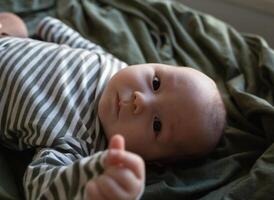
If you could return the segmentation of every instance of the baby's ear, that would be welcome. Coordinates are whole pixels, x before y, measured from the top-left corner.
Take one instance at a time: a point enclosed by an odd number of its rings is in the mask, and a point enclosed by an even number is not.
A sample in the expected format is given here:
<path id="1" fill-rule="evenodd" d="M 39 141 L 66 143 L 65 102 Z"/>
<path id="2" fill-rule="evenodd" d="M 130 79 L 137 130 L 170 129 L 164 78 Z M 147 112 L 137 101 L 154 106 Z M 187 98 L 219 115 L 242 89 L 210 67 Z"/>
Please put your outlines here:
<path id="1" fill-rule="evenodd" d="M 110 140 L 108 148 L 110 149 L 114 149 L 123 150 L 125 149 L 125 141 L 123 136 L 121 135 L 115 134 L 117 135 L 112 136 Z"/>

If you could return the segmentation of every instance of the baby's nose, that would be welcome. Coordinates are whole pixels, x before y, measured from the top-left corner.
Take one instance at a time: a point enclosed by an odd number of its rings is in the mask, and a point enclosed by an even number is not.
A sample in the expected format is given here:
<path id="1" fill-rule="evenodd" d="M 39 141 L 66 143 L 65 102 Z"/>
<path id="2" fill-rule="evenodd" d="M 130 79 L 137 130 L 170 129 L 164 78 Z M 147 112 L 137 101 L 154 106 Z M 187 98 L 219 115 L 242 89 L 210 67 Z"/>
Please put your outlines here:
<path id="1" fill-rule="evenodd" d="M 142 93 L 138 91 L 135 91 L 133 97 L 134 97 L 133 102 L 134 108 L 134 112 L 132 113 L 137 114 L 139 114 L 145 110 L 148 106 L 149 108 L 149 99 L 145 97 L 146 96 Z"/>

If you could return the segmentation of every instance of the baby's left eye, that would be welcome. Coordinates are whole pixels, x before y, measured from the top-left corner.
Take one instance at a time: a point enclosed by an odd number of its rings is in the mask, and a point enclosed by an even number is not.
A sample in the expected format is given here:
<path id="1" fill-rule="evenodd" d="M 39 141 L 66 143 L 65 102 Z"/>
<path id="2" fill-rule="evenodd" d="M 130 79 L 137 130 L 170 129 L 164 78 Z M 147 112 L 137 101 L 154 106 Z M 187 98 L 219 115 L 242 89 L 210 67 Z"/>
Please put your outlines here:
<path id="1" fill-rule="evenodd" d="M 159 134 L 160 131 L 161 133 L 162 125 L 162 124 L 159 118 L 155 117 L 153 121 L 153 131 L 158 134 Z"/>
<path id="2" fill-rule="evenodd" d="M 160 79 L 156 76 L 155 75 L 152 81 L 152 86 L 154 91 L 157 91 L 159 89 L 160 85 Z"/>

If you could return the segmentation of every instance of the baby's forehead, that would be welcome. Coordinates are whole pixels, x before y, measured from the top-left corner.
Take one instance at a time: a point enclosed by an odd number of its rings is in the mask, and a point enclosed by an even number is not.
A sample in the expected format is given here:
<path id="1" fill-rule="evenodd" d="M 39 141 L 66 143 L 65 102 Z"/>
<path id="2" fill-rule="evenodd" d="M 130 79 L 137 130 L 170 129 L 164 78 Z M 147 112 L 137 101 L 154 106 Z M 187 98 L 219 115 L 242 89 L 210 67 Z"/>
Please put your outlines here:
<path id="1" fill-rule="evenodd" d="M 157 71 L 161 74 L 159 75 L 165 76 L 162 78 L 166 78 L 170 81 L 177 83 L 173 85 L 177 85 L 190 83 L 193 84 L 200 84 L 202 80 L 203 81 L 208 81 L 209 78 L 204 74 L 194 69 L 186 67 L 180 67 L 165 65 L 161 65 L 159 66 L 155 66 L 156 73 Z"/>
<path id="2" fill-rule="evenodd" d="M 203 131 L 199 131 L 202 127 L 201 123 L 191 123 L 191 115 L 188 122 L 180 122 L 180 120 L 174 123 L 174 127 L 172 128 L 172 132 L 170 132 L 169 145 L 168 143 L 169 148 L 173 148 L 175 151 L 175 153 L 178 152 L 178 154 L 183 155 L 183 154 L 188 155 L 193 155 L 197 152 L 199 152 L 201 148 L 205 145 L 207 146 L 206 142 L 210 142 L 209 141 L 206 137 Z"/>

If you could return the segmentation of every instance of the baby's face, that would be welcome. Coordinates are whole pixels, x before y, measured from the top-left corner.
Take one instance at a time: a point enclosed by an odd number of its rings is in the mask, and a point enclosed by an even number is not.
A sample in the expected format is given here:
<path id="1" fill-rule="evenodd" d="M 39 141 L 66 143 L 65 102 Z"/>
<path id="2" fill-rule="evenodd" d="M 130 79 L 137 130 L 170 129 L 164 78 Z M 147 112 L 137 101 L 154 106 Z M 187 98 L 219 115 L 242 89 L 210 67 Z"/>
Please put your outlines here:
<path id="1" fill-rule="evenodd" d="M 147 160 L 157 160 L 181 155 L 186 156 L 193 154 L 199 151 L 200 147 L 206 144 L 206 137 L 200 134 L 202 125 L 206 120 L 203 112 L 203 108 L 206 104 L 207 96 L 215 85 L 213 81 L 203 74 L 190 68 L 182 67 L 176 67 L 160 64 L 145 64 L 141 65 L 130 66 L 120 71 L 114 75 L 107 85 L 99 101 L 99 116 L 106 135 L 107 139 L 116 134 L 120 134 L 124 136 L 127 150 L 137 153 Z"/>

